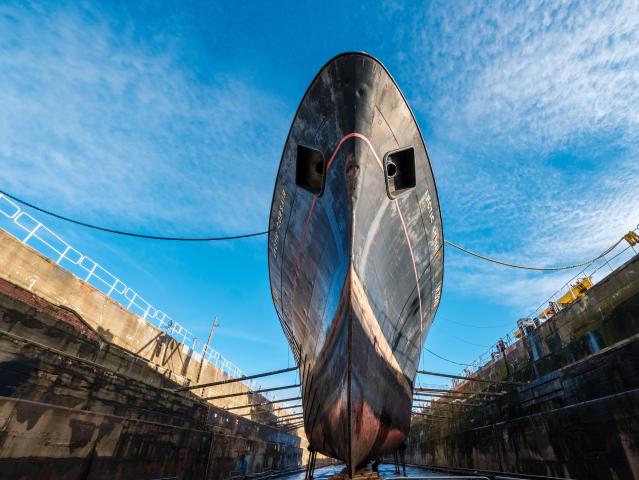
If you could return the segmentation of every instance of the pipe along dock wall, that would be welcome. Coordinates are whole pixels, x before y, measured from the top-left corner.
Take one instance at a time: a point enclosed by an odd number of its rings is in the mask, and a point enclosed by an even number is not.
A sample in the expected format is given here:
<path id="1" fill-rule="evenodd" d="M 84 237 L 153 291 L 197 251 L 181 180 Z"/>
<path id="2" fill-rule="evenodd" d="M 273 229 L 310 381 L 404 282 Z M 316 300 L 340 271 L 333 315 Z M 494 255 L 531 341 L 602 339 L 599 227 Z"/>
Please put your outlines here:
<path id="1" fill-rule="evenodd" d="M 228 478 L 234 472 L 258 472 L 269 469 L 284 469 L 299 466 L 302 456 L 300 438 L 235 415 L 204 401 L 192 392 L 175 393 L 167 390 L 193 381 L 199 362 L 191 361 L 185 347 L 138 318 L 38 253 L 0 231 L 0 470 L 3 479 L 47 478 L 66 479 L 168 478 L 209 479 Z M 206 395 L 232 393 L 248 390 L 244 384 L 236 383 L 207 389 Z M 225 400 L 222 406 L 261 402 L 262 396 L 251 394 Z M 214 381 L 225 377 L 213 366 L 205 364 L 200 381 Z M 161 362 L 171 351 L 176 353 L 166 362 Z M 151 347 L 144 345 L 156 336 Z"/>
<path id="2" fill-rule="evenodd" d="M 498 358 L 478 371 L 477 378 L 527 382 L 526 385 L 510 389 L 494 400 L 484 400 L 475 395 L 469 403 L 481 402 L 481 406 L 456 407 L 433 400 L 432 414 L 449 419 L 433 418 L 415 421 L 409 438 L 407 456 L 412 463 L 583 479 L 639 479 L 639 256 L 635 256 L 588 291 L 586 296 L 563 310 L 510 348 L 504 357 Z M 456 387 L 457 392 L 477 392 L 488 389 L 485 384 L 466 381 Z"/>

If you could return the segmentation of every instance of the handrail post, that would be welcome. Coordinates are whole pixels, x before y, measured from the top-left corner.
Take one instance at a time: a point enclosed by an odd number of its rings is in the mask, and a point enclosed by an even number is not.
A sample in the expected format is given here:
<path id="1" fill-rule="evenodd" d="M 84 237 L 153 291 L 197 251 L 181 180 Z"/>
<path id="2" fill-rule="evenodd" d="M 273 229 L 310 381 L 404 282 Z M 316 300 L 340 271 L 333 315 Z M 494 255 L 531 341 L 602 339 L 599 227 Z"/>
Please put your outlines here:
<path id="1" fill-rule="evenodd" d="M 22 241 L 23 244 L 27 244 L 28 241 L 42 225 L 42 223 L 38 222 L 37 223 L 35 227 L 34 227 Z"/>
<path id="2" fill-rule="evenodd" d="M 93 262 L 93 266 L 89 272 L 84 280 L 86 282 L 88 282 L 91 277 L 94 273 L 97 266 L 97 264 L 96 262 L 92 260 Z"/>
<path id="3" fill-rule="evenodd" d="M 65 249 L 60 255 L 58 259 L 57 259 L 55 263 L 59 265 L 63 258 L 64 259 L 71 247 L 68 244 Z"/>

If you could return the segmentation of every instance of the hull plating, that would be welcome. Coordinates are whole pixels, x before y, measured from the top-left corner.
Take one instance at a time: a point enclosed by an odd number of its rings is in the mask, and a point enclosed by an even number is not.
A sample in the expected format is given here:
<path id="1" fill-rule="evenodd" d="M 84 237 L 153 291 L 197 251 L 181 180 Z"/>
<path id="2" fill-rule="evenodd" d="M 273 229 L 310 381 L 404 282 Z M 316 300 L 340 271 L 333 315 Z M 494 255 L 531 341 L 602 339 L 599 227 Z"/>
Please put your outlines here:
<path id="1" fill-rule="evenodd" d="M 364 54 L 344 54 L 333 59 L 318 73 L 300 104 L 287 140 L 275 186 L 270 222 L 269 245 L 269 271 L 273 298 L 282 326 L 301 369 L 305 429 L 311 445 L 321 453 L 344 460 L 351 468 L 401 446 L 409 430 L 413 382 L 425 338 L 439 303 L 443 268 L 442 228 L 436 189 L 425 147 L 413 115 L 390 75 L 378 61 Z M 415 186 L 391 199 L 387 193 L 383 162 L 386 153 L 412 146 L 415 157 Z M 326 162 L 323 193 L 317 196 L 296 185 L 296 160 L 298 144 L 322 151 Z"/>

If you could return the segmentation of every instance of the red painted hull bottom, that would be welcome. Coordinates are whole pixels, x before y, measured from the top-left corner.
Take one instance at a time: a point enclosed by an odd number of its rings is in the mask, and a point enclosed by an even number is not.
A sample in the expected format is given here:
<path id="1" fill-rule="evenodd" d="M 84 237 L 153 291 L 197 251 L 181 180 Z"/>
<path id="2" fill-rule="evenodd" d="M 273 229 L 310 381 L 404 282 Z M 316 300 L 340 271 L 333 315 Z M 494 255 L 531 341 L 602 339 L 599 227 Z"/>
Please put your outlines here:
<path id="1" fill-rule="evenodd" d="M 405 375 L 390 366 L 380 355 L 350 303 L 342 300 L 339 310 L 321 354 L 318 358 L 314 368 L 303 374 L 305 426 L 310 445 L 318 452 L 344 461 L 352 473 L 357 467 L 382 455 L 393 452 L 402 446 L 409 431 L 412 393 L 412 387 Z"/>

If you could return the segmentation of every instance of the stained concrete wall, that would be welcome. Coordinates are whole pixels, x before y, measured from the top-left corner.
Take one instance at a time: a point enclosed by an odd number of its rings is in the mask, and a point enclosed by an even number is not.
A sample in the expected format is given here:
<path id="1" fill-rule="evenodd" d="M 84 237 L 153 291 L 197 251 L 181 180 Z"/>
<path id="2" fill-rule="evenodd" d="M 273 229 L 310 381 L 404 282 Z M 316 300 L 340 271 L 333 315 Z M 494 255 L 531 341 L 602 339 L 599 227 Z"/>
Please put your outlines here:
<path id="1" fill-rule="evenodd" d="M 105 342 L 75 315 L 0 279 L 0 470 L 4 479 L 46 478 L 74 479 L 129 478 L 162 478 L 223 479 L 238 471 L 258 472 L 268 468 L 290 468 L 300 464 L 302 452 L 299 438 L 232 414 L 206 403 L 191 393 L 176 394 L 169 389 L 177 384 L 150 367 L 148 362 L 115 345 Z"/>
<path id="2" fill-rule="evenodd" d="M 477 376 L 483 379 L 517 380 L 527 383 L 516 388 L 491 387 L 475 382 L 466 382 L 458 387 L 459 392 L 501 391 L 502 395 L 489 401 L 474 396 L 471 401 L 482 405 L 473 407 L 449 406 L 435 400 L 432 414 L 447 418 L 431 418 L 417 422 L 411 430 L 408 453 L 410 461 L 424 464 L 582 479 L 639 479 L 639 257 L 635 257 L 590 290 L 588 295 L 554 317 L 512 348 L 506 356 L 480 370 Z"/>
<path id="3" fill-rule="evenodd" d="M 0 278 L 25 289 L 55 306 L 66 307 L 77 313 L 87 324 L 105 340 L 147 360 L 152 368 L 181 385 L 212 382 L 227 378 L 221 370 L 205 361 L 198 380 L 200 366 L 199 355 L 194 356 L 188 347 L 177 342 L 150 323 L 127 310 L 118 303 L 32 248 L 24 244 L 0 228 Z M 223 395 L 229 393 L 249 392 L 242 382 L 203 390 L 199 389 L 194 393 L 203 396 Z M 226 407 L 246 404 L 246 396 L 213 401 L 215 405 Z"/>
<path id="4" fill-rule="evenodd" d="M 498 358 L 482 367 L 476 374 L 478 378 L 497 380 L 509 378 L 520 381 L 529 381 L 540 377 L 579 360 L 586 358 L 602 349 L 625 339 L 639 332 L 639 319 L 637 315 L 639 291 L 639 255 L 632 258 L 590 289 L 584 297 L 577 300 L 537 328 L 532 335 L 527 336 L 509 347 L 505 358 Z M 471 392 L 484 387 L 477 383 L 465 382 L 456 388 L 462 391 Z"/>
<path id="5" fill-rule="evenodd" d="M 0 417 L 4 419 L 1 439 L 0 468 L 3 479 L 58 479 L 62 480 L 87 479 L 147 478 L 175 477 L 180 478 L 204 478 L 206 471 L 208 451 L 212 436 L 211 432 L 145 421 L 11 398 L 0 397 Z"/>
<path id="6" fill-rule="evenodd" d="M 172 388 L 196 381 L 199 364 L 185 347 L 29 247 L 0 230 L 0 470 L 2 478 L 42 478 L 79 479 L 156 478 L 221 479 L 240 474 L 299 466 L 302 458 L 301 439 L 226 411 L 219 407 L 260 402 L 264 398 L 253 394 L 222 400 L 217 406 L 199 399 L 198 392 L 173 393 Z M 238 383 L 204 390 L 204 396 L 249 391 L 245 385 Z M 224 379 L 222 372 L 205 363 L 200 382 Z"/>
<path id="7" fill-rule="evenodd" d="M 634 338 L 632 342 L 618 349 L 603 352 L 598 358 L 583 361 L 571 367 L 536 381 L 482 407 L 466 412 L 462 418 L 449 410 L 437 409 L 438 415 L 454 416 L 453 420 L 430 420 L 426 423 L 413 425 L 409 442 L 409 459 L 414 463 L 580 479 L 639 479 L 639 371 L 636 360 L 639 356 L 639 338 Z M 624 381 L 618 381 L 619 373 L 623 373 Z"/>

